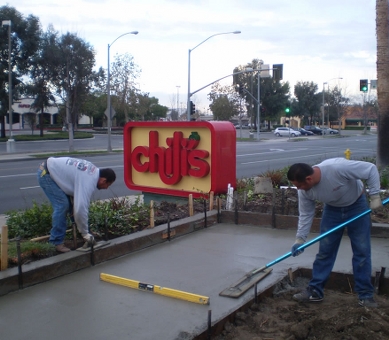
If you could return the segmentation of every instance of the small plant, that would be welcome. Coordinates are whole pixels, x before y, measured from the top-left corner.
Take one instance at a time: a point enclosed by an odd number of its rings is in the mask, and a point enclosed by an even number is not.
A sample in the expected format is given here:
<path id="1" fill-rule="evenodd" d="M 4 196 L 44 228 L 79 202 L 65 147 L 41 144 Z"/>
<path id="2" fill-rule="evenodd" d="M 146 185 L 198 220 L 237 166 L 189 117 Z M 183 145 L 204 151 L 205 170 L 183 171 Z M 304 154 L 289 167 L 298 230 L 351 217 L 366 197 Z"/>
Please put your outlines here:
<path id="1" fill-rule="evenodd" d="M 287 174 L 287 169 L 289 168 L 283 168 L 285 169 L 277 170 L 269 170 L 265 172 L 260 175 L 262 177 L 266 177 L 270 178 L 273 186 L 274 187 L 278 188 L 283 185 L 288 185 L 288 182 L 286 174 Z"/>
<path id="2" fill-rule="evenodd" d="M 18 210 L 7 212 L 7 223 L 8 227 L 9 237 L 12 238 L 19 236 L 24 239 L 32 238 L 49 234 L 51 229 L 52 223 L 52 208 L 50 204 L 45 202 L 40 205 L 33 201 L 33 207 L 29 209 L 25 210 Z"/>
<path id="3" fill-rule="evenodd" d="M 243 179 L 238 179 L 236 183 L 236 191 L 238 191 L 238 193 L 241 193 L 245 191 L 247 192 L 250 190 L 254 191 L 254 178 L 241 178 Z"/>
<path id="4" fill-rule="evenodd" d="M 382 189 L 389 189 L 389 167 L 387 167 L 380 171 L 381 190 Z"/>

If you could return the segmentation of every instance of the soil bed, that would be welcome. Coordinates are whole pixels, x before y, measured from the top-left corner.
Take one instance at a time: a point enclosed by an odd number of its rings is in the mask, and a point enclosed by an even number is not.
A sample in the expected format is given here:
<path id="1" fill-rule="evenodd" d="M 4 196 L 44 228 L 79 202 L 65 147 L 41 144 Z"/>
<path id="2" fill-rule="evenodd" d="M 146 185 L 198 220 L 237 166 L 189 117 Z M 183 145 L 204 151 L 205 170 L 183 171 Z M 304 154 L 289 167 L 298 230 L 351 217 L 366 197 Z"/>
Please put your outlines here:
<path id="1" fill-rule="evenodd" d="M 292 285 L 285 281 L 278 284 L 274 290 L 272 297 L 262 299 L 257 304 L 253 304 L 247 312 L 239 312 L 236 316 L 234 324 L 228 323 L 221 334 L 211 338 L 215 340 L 271 340 L 275 339 L 288 340 L 312 339 L 333 340 L 341 339 L 360 340 L 385 340 L 389 338 L 389 301 L 387 297 L 378 295 L 375 298 L 379 305 L 378 308 L 359 307 L 357 296 L 351 292 L 343 292 L 331 290 L 325 290 L 325 296 L 323 301 L 319 303 L 298 303 L 291 298 L 293 294 L 305 288 L 308 282 L 307 278 L 300 278 Z"/>

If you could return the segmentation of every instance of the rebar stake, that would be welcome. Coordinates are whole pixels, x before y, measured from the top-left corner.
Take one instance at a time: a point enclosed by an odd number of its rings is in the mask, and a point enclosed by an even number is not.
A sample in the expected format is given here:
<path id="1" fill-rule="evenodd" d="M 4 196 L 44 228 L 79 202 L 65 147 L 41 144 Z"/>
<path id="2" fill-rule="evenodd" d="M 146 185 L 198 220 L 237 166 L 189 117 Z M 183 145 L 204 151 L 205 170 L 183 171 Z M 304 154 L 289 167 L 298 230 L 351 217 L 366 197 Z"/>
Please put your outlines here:
<path id="1" fill-rule="evenodd" d="M 91 265 L 93 266 L 95 265 L 94 256 L 94 245 L 92 241 L 91 244 L 91 256 L 90 254 Z"/>
<path id="2" fill-rule="evenodd" d="M 208 310 L 208 335 L 207 339 L 210 340 L 211 340 L 211 335 L 212 331 L 211 326 L 211 317 L 212 311 L 210 310 Z"/>
<path id="3" fill-rule="evenodd" d="M 104 237 L 105 241 L 108 241 L 109 237 L 108 236 L 108 228 L 107 221 L 107 217 L 105 217 L 104 228 Z"/>
<path id="4" fill-rule="evenodd" d="M 23 289 L 23 280 L 22 265 L 21 260 L 22 262 L 21 255 L 21 249 L 20 240 L 20 236 L 18 236 L 16 240 L 17 242 L 17 249 L 18 267 L 18 279 L 19 289 Z"/>
<path id="5" fill-rule="evenodd" d="M 170 226 L 170 212 L 168 212 L 167 215 L 167 225 L 168 223 L 167 230 L 167 238 L 170 243 L 171 238 L 170 235 L 171 231 Z"/>
<path id="6" fill-rule="evenodd" d="M 204 228 L 207 228 L 207 209 L 206 204 L 207 202 L 205 198 L 203 201 L 204 217 Z"/>

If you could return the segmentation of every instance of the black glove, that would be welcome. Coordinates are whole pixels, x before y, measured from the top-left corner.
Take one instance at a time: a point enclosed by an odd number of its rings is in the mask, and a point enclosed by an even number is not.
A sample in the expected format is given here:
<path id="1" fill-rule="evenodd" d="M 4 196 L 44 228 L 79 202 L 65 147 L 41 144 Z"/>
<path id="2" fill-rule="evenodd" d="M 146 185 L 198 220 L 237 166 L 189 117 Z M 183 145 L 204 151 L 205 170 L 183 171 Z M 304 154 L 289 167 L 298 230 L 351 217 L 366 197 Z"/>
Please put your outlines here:
<path id="1" fill-rule="evenodd" d="M 305 243 L 305 242 L 302 238 L 298 237 L 292 247 L 291 252 L 293 257 L 297 256 L 304 252 L 304 249 L 300 250 L 297 250 L 301 245 Z"/>

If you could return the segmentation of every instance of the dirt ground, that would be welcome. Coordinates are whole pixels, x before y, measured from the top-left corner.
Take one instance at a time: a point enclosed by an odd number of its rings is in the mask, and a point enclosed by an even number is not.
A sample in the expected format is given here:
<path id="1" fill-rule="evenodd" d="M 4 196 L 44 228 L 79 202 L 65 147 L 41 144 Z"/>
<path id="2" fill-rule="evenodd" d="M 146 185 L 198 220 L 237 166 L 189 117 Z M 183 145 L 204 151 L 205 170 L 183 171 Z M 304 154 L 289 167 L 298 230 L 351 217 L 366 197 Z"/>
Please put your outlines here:
<path id="1" fill-rule="evenodd" d="M 263 213 L 272 213 L 274 208 L 274 214 L 298 216 L 298 199 L 297 190 L 289 188 L 290 189 L 275 189 L 274 194 L 262 194 L 254 195 L 245 199 L 244 194 L 240 194 L 238 198 L 238 210 L 247 211 L 253 211 Z M 387 205 L 377 210 L 376 210 L 371 213 L 371 219 L 373 223 L 389 223 L 389 206 Z M 323 204 L 317 201 L 315 209 L 315 218 L 321 218 L 323 210 Z M 387 197 L 381 196 L 382 200 Z"/>
<path id="2" fill-rule="evenodd" d="M 331 290 L 325 290 L 324 301 L 317 303 L 297 303 L 292 298 L 293 294 L 305 288 L 308 282 L 308 278 L 297 278 L 293 284 L 285 280 L 279 283 L 275 288 L 272 296 L 259 300 L 258 304 L 253 304 L 247 312 L 239 312 L 236 316 L 234 324 L 228 323 L 221 334 L 211 338 L 215 340 L 315 340 L 385 340 L 389 339 L 389 301 L 387 296 L 376 295 L 375 299 L 380 307 L 376 308 L 359 307 L 357 295 L 350 292 L 343 292 Z"/>

